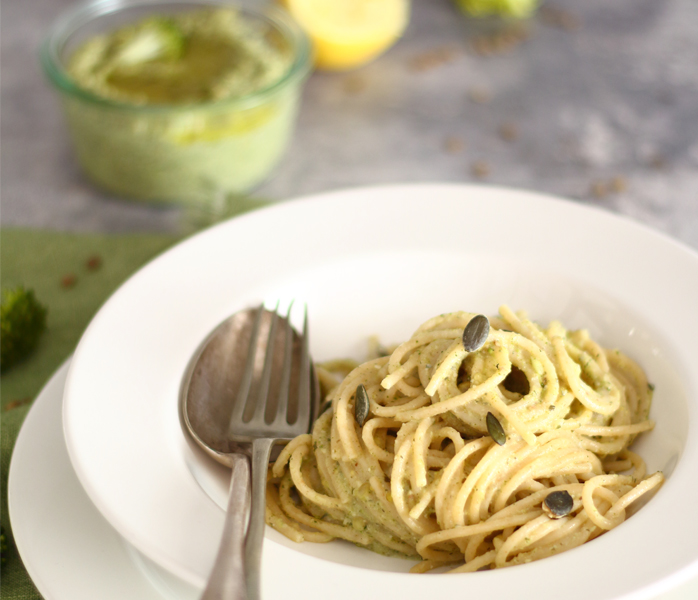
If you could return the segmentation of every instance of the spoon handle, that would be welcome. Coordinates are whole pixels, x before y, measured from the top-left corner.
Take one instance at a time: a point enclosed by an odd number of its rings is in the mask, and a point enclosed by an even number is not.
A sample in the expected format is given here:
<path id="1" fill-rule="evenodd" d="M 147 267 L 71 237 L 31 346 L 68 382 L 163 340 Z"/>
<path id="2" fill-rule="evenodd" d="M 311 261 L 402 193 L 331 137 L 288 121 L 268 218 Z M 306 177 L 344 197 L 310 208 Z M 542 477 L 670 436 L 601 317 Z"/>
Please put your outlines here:
<path id="1" fill-rule="evenodd" d="M 276 440 L 265 438 L 258 438 L 252 442 L 252 495 L 250 517 L 245 548 L 245 570 L 249 600 L 260 600 L 261 559 L 265 525 L 267 474 L 271 449 Z"/>
<path id="2" fill-rule="evenodd" d="M 244 454 L 232 454 L 232 470 L 229 497 L 224 528 L 216 559 L 201 600 L 248 600 L 244 573 L 244 550 L 245 534 L 250 498 L 250 471 L 248 459 Z"/>

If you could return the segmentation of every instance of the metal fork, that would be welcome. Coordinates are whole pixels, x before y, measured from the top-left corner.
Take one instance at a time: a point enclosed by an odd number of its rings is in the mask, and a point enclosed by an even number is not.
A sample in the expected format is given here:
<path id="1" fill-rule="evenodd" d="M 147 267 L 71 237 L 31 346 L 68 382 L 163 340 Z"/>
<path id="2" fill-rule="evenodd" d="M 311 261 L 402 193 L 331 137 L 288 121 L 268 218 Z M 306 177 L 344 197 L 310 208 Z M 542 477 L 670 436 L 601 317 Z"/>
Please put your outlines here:
<path id="1" fill-rule="evenodd" d="M 266 311 L 262 304 L 254 314 L 245 366 L 228 425 L 228 438 L 232 446 L 251 448 L 252 476 L 252 492 L 249 521 L 245 541 L 243 566 L 248 600 L 259 600 L 261 559 L 265 522 L 265 501 L 267 470 L 272 446 L 278 441 L 289 440 L 309 431 L 313 414 L 313 403 L 318 401 L 317 382 L 308 349 L 308 328 L 307 309 L 304 316 L 303 333 L 298 337 L 290 323 L 291 306 L 286 317 L 280 317 L 277 311 Z M 224 539 L 201 600 L 244 600 L 244 590 L 240 584 L 240 570 L 230 566 L 240 564 L 240 542 L 229 543 Z M 241 492 L 246 465 L 241 465 L 238 475 L 240 482 L 237 495 L 231 488 L 231 499 L 227 509 L 230 515 L 245 514 L 247 494 Z M 264 336 L 261 329 L 269 322 L 268 334 Z"/>
<path id="2" fill-rule="evenodd" d="M 283 359 L 281 363 L 281 377 L 275 407 L 271 401 L 269 390 L 274 362 L 276 336 L 280 318 L 276 310 L 272 314 L 260 383 L 256 395 L 251 395 L 250 390 L 253 376 L 257 342 L 264 308 L 260 305 L 255 319 L 244 377 L 231 417 L 229 429 L 231 439 L 236 442 L 252 442 L 252 494 L 250 518 L 245 545 L 245 571 L 249 600 L 259 600 L 260 594 L 261 556 L 265 523 L 265 502 L 268 465 L 272 447 L 277 441 L 290 440 L 309 431 L 312 417 L 312 385 L 314 374 L 309 355 L 307 309 L 304 315 L 303 331 L 299 341 L 300 351 L 295 403 L 290 401 L 291 378 L 294 354 L 293 350 L 294 332 L 290 322 L 290 306 L 287 317 L 283 321 Z M 250 405 L 252 409 L 251 418 L 245 418 Z"/>

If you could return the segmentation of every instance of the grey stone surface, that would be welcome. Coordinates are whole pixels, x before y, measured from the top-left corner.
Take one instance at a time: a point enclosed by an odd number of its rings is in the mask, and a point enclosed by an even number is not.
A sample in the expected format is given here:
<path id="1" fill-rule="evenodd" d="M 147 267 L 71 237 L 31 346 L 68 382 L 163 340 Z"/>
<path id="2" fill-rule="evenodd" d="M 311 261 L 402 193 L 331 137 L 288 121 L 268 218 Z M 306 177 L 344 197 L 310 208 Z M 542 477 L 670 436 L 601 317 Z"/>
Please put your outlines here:
<path id="1" fill-rule="evenodd" d="M 536 190 L 599 206 L 644 223 L 698 249 L 698 0 L 550 0 L 529 26 L 528 38 L 508 51 L 485 57 L 472 48 L 488 24 L 464 20 L 450 0 L 414 0 L 410 26 L 400 42 L 374 63 L 350 73 L 314 73 L 305 88 L 299 125 L 288 154 L 270 179 L 254 193 L 276 201 L 343 187 L 402 182 L 473 181 Z M 33 226 L 86 231 L 174 231 L 181 225 L 178 209 L 139 205 L 108 196 L 84 181 L 74 160 L 56 96 L 40 72 L 37 50 L 51 22 L 71 3 L 67 0 L 7 0 L 2 7 L 2 223 L 6 226 Z M 549 22 L 557 8 L 576 18 L 569 29 Z M 514 126 L 516 140 L 502 140 L 501 126 Z"/>

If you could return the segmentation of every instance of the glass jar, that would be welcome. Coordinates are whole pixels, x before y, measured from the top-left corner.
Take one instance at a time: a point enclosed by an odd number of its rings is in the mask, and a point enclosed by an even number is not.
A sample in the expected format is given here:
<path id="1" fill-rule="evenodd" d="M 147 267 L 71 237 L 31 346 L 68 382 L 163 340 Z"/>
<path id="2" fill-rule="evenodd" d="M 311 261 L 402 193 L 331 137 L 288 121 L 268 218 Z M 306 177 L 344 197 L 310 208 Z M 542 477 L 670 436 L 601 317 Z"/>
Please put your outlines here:
<path id="1" fill-rule="evenodd" d="M 73 9 L 55 23 L 41 50 L 41 61 L 48 78 L 59 91 L 78 160 L 88 178 L 102 188 L 120 196 L 146 201 L 200 204 L 223 194 L 239 194 L 247 192 L 265 180 L 283 156 L 295 128 L 302 86 L 312 68 L 309 40 L 286 12 L 273 8 L 257 9 L 233 6 L 240 16 L 262 33 L 267 43 L 282 46 L 291 52 L 290 66 L 279 79 L 254 92 L 234 98 L 188 104 L 133 104 L 99 95 L 76 82 L 68 73 L 68 62 L 79 47 L 97 35 L 108 33 L 153 15 L 161 16 L 209 8 L 231 8 L 227 0 L 97 0 Z"/>

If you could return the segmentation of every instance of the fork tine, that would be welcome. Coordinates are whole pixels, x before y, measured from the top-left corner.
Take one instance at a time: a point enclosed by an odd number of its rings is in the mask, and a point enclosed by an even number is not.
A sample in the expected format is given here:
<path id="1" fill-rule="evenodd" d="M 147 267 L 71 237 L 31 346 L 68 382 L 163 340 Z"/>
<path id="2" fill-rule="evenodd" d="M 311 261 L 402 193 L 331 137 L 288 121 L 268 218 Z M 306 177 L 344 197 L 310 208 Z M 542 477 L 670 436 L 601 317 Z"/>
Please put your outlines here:
<path id="1" fill-rule="evenodd" d="M 276 413 L 272 421 L 273 425 L 281 425 L 287 423 L 287 416 L 292 365 L 293 359 L 293 341 L 294 333 L 291 325 L 290 318 L 293 301 L 292 301 L 287 311 L 285 326 L 284 349 L 282 371 Z"/>
<path id="2" fill-rule="evenodd" d="M 272 320 L 270 325 L 268 337 L 265 349 L 265 358 L 260 383 L 254 408 L 254 413 L 250 421 L 256 423 L 263 423 L 267 404 L 273 361 L 276 337 L 276 331 L 279 318 L 278 311 L 278 303 L 272 314 Z"/>
<path id="3" fill-rule="evenodd" d="M 310 398 L 311 391 L 310 386 L 311 367 L 309 355 L 308 332 L 308 323 L 307 304 L 304 311 L 304 317 L 303 330 L 301 338 L 301 360 L 299 378 L 298 403 L 298 413 L 295 423 L 306 428 L 310 420 L 311 403 Z"/>
<path id="4" fill-rule="evenodd" d="M 228 429 L 231 434 L 235 424 L 241 423 L 247 403 L 254 374 L 254 366 L 256 355 L 261 322 L 264 311 L 263 302 L 257 309 L 250 336 L 249 344 L 244 373 L 237 396 L 234 403 Z"/>

